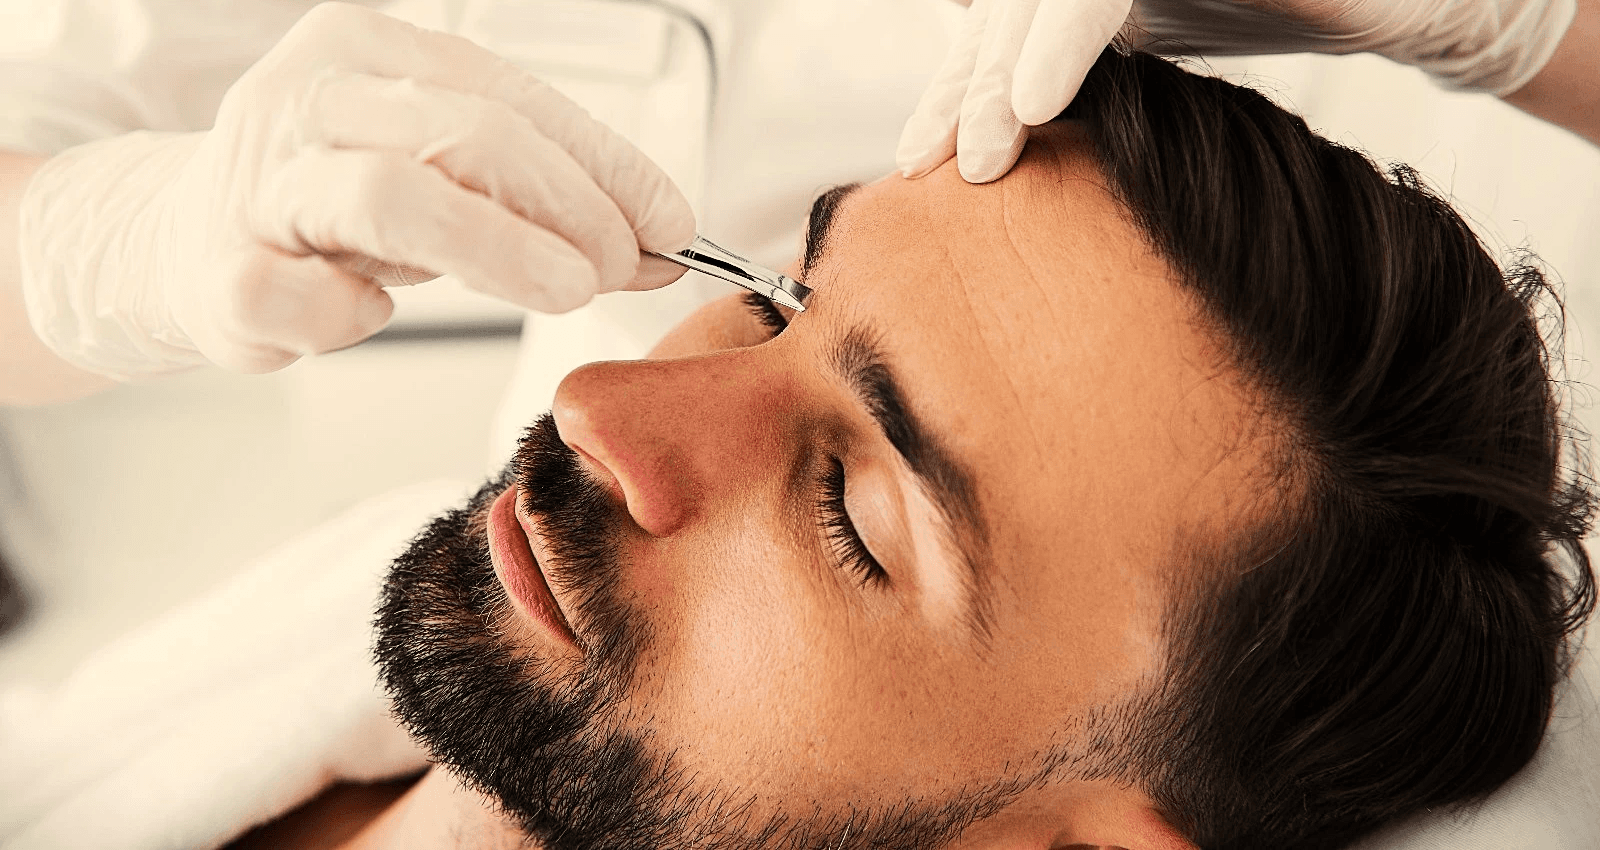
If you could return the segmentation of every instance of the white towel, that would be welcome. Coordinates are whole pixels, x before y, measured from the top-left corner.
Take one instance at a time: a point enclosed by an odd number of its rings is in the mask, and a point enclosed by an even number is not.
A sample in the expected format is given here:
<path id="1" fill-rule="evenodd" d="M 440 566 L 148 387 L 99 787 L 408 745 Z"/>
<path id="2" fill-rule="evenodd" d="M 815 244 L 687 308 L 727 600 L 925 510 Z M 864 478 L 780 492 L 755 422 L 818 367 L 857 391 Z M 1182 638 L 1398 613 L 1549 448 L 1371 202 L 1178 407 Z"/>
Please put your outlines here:
<path id="1" fill-rule="evenodd" d="M 433 482 L 375 498 L 265 556 L 222 587 L 103 648 L 51 691 L 13 687 L 0 692 L 0 845 L 10 850 L 156 850 L 214 848 L 308 800 L 336 780 L 369 781 L 411 773 L 426 766 L 424 755 L 390 719 L 370 655 L 373 611 L 388 564 L 429 518 L 463 502 L 471 487 Z"/>

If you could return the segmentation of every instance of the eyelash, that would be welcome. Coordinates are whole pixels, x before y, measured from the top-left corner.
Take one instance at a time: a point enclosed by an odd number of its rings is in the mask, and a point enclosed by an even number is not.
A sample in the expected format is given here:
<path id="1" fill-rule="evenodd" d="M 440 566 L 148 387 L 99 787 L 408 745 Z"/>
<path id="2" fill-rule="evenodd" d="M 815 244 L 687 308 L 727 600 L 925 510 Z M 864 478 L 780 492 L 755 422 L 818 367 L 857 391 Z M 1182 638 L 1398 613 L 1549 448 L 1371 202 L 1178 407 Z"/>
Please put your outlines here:
<path id="1" fill-rule="evenodd" d="M 818 479 L 819 498 L 817 505 L 820 520 L 830 547 L 840 566 L 855 573 L 863 586 L 886 583 L 889 575 L 870 553 L 850 519 L 845 505 L 846 481 L 844 465 L 838 457 L 830 457 L 828 467 Z"/>
<path id="2" fill-rule="evenodd" d="M 829 545 L 840 567 L 856 574 L 863 585 L 887 583 L 888 574 L 871 554 L 849 517 L 845 503 L 846 477 L 843 462 L 836 457 L 830 457 L 828 466 L 817 479 L 818 499 L 816 505 L 819 520 Z M 745 305 L 762 325 L 770 330 L 775 337 L 783 333 L 790 323 L 770 300 L 754 293 L 746 293 L 741 297 Z"/>
<path id="3" fill-rule="evenodd" d="M 773 302 L 766 298 L 753 292 L 747 292 L 742 295 L 742 301 L 746 307 L 764 327 L 771 331 L 773 338 L 779 335 L 788 327 L 789 321 L 777 308 Z"/>

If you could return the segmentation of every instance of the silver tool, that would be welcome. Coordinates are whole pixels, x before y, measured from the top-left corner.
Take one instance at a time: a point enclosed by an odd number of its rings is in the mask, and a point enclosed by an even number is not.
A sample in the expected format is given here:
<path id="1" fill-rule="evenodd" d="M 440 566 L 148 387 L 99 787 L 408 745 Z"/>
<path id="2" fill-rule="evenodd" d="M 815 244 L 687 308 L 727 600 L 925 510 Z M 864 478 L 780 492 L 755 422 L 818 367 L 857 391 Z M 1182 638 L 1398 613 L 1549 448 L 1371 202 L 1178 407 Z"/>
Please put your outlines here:
<path id="1" fill-rule="evenodd" d="M 804 302 L 811 294 L 811 289 L 787 276 L 755 264 L 697 235 L 689 247 L 673 254 L 645 251 L 652 255 L 733 283 L 765 297 L 779 304 L 800 312 L 805 310 Z"/>

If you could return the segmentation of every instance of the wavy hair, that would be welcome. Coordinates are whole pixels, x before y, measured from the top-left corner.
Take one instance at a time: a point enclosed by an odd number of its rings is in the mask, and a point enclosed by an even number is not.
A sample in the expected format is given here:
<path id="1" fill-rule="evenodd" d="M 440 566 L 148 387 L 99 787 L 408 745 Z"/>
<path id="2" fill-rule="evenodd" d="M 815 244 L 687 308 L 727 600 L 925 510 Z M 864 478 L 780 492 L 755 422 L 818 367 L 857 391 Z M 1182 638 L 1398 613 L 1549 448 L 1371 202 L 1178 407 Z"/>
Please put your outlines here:
<path id="1" fill-rule="evenodd" d="M 1113 190 L 1156 250 L 1173 266 L 1280 427 L 1279 502 L 1261 526 L 1227 540 L 1198 542 L 1164 621 L 1171 668 L 1128 740 L 1121 771 L 1145 790 L 1178 828 L 1204 848 L 1336 848 L 1412 812 L 1478 800 L 1525 766 L 1539 746 L 1578 631 L 1596 604 L 1594 577 L 1582 545 L 1594 502 L 1573 432 L 1560 415 L 1559 359 L 1540 332 L 1540 319 L 1562 319 L 1556 293 L 1531 263 L 1501 269 L 1461 217 L 1404 166 L 1382 171 L 1360 153 L 1329 141 L 1255 91 L 1187 71 L 1167 60 L 1114 46 L 1103 53 L 1063 118 L 1082 122 Z"/>

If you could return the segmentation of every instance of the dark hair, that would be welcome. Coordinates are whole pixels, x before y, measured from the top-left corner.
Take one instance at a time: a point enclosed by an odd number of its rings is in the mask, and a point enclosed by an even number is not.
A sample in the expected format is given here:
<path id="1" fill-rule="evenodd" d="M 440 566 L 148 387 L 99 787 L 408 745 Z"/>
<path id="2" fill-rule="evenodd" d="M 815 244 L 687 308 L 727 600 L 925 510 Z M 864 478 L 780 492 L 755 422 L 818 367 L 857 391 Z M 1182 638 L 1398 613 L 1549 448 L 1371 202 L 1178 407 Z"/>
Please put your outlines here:
<path id="1" fill-rule="evenodd" d="M 1540 272 L 1524 264 L 1504 274 L 1461 218 L 1403 166 L 1383 174 L 1364 155 L 1316 136 L 1303 122 L 1254 92 L 1115 45 L 1103 53 L 1063 118 L 1081 120 L 1112 188 L 1152 244 L 1175 268 L 1282 432 L 1277 506 L 1257 529 L 1211 545 L 1197 543 L 1197 565 L 1178 586 L 1166 621 L 1170 674 L 1150 704 L 1126 759 L 1135 780 L 1188 838 L 1205 848 L 1334 848 L 1419 810 L 1479 799 L 1524 767 L 1539 746 L 1576 633 L 1594 606 L 1594 579 L 1581 544 L 1593 502 L 1558 409 L 1559 389 L 1534 311 L 1557 301 Z"/>

